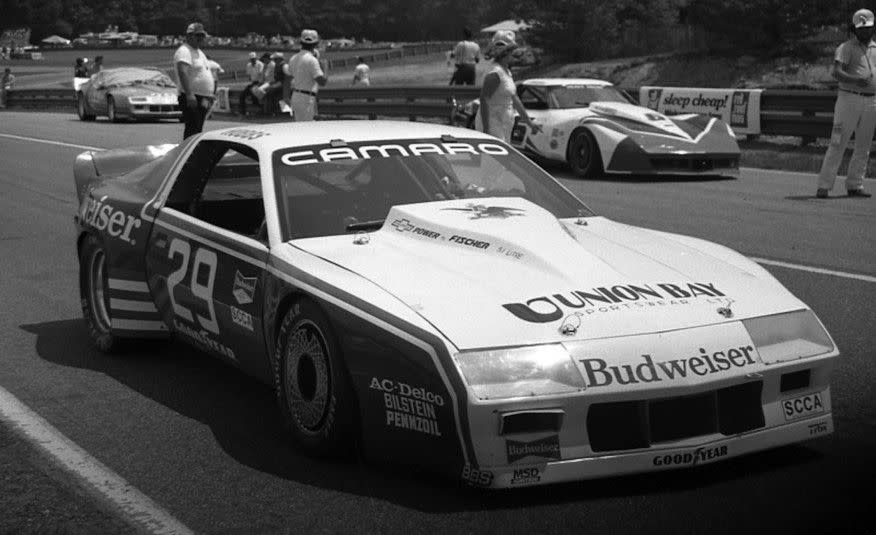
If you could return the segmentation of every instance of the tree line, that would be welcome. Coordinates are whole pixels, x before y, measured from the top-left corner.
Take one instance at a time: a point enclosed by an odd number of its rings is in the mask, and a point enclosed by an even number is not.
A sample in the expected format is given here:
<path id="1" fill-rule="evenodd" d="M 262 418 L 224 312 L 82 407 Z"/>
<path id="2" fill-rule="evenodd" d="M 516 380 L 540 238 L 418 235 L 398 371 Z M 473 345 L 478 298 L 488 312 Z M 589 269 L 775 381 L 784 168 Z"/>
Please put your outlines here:
<path id="1" fill-rule="evenodd" d="M 27 26 L 31 28 L 34 42 L 52 33 L 70 37 L 89 31 L 100 32 L 109 25 L 117 25 L 119 30 L 162 35 L 183 33 L 186 24 L 194 20 L 202 21 L 212 35 L 239 36 L 254 32 L 264 35 L 294 35 L 304 27 L 317 28 L 324 37 L 342 36 L 375 41 L 416 41 L 457 39 L 463 26 L 476 29 L 510 18 L 532 22 L 531 40 L 551 54 L 568 59 L 589 59 L 611 55 L 622 35 L 635 38 L 638 30 L 658 40 L 661 31 L 672 31 L 680 25 L 700 25 L 712 33 L 714 47 L 762 51 L 793 44 L 802 35 L 822 25 L 843 22 L 856 8 L 868 6 L 866 0 L 416 0 L 185 0 L 0 0 L 3 27 Z"/>

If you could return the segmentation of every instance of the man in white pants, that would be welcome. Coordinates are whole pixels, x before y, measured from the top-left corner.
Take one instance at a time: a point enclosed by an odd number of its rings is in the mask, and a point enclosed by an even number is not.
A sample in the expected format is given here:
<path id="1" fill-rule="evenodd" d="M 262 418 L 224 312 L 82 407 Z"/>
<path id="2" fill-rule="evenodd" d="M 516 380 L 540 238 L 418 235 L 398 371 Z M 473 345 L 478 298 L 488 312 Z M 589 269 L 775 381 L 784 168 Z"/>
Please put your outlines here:
<path id="1" fill-rule="evenodd" d="M 876 43 L 872 40 L 874 35 L 874 13 L 862 8 L 853 15 L 852 21 L 855 36 L 840 45 L 836 50 L 832 75 L 840 83 L 835 109 L 832 136 L 818 177 L 817 198 L 826 198 L 833 187 L 838 169 L 851 135 L 855 133 L 855 147 L 847 170 L 846 187 L 848 196 L 862 198 L 872 197 L 863 188 L 863 179 L 867 166 L 876 123 L 876 77 L 873 72 L 876 61 Z"/>
<path id="2" fill-rule="evenodd" d="M 292 77 L 291 86 L 291 104 L 294 121 L 313 121 L 316 114 L 317 89 L 326 84 L 327 79 L 318 59 L 314 53 L 319 40 L 318 32 L 311 29 L 304 29 L 300 38 L 301 50 L 290 59 L 289 70 Z"/>

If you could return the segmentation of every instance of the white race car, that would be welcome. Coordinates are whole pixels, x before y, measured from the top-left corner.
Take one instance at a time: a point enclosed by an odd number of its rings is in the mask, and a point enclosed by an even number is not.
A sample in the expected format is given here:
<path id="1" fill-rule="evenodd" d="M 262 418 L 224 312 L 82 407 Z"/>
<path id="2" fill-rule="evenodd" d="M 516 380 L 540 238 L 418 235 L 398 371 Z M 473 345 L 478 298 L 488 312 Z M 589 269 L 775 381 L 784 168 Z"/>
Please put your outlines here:
<path id="1" fill-rule="evenodd" d="M 542 159 L 567 163 L 575 174 L 588 177 L 609 173 L 644 175 L 655 174 L 680 175 L 715 175 L 738 176 L 740 149 L 732 129 L 720 119 L 694 114 L 667 116 L 638 104 L 609 82 L 595 79 L 530 79 L 517 84 L 517 94 L 534 123 L 542 127 L 541 132 L 534 134 L 516 117 L 511 142 L 515 147 Z M 469 128 L 473 125 L 478 101 L 473 101 L 459 115 Z"/>
<path id="2" fill-rule="evenodd" d="M 116 350 L 127 339 L 174 335 L 273 385 L 280 414 L 299 448 L 320 455 L 361 447 L 365 458 L 411 464 L 485 487 L 522 486 L 693 466 L 821 436 L 832 431 L 829 373 L 839 351 L 815 314 L 756 263 L 724 247 L 698 239 L 629 226 L 596 215 L 552 177 L 505 143 L 479 132 L 447 126 L 385 121 L 329 121 L 235 127 L 190 136 L 181 145 L 82 153 L 73 168 L 80 208 L 76 215 L 83 313 L 93 342 L 104 351 Z"/>

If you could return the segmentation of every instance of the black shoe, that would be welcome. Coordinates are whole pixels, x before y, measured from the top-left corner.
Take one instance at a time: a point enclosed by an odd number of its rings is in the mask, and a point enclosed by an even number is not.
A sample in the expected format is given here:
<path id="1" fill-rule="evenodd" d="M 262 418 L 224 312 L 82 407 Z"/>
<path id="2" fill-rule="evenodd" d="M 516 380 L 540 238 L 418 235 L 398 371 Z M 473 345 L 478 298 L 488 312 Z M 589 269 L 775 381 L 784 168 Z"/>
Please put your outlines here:
<path id="1" fill-rule="evenodd" d="M 869 198 L 873 195 L 867 192 L 866 192 L 862 189 L 856 189 L 854 190 L 847 190 L 848 196 L 851 197 Z"/>
<path id="2" fill-rule="evenodd" d="M 828 198 L 829 189 L 819 188 L 817 190 L 816 197 L 819 198 Z"/>

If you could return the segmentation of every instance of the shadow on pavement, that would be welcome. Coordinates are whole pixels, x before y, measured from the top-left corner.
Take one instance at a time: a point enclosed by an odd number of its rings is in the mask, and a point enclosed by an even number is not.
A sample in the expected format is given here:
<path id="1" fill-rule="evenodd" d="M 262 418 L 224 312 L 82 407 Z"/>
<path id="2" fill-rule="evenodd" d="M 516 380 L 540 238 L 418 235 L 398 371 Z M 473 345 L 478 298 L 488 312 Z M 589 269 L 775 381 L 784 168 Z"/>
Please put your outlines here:
<path id="1" fill-rule="evenodd" d="M 319 460 L 298 453 L 283 431 L 271 388 L 220 361 L 177 342 L 147 342 L 119 355 L 106 355 L 93 348 L 81 320 L 66 320 L 24 325 L 20 328 L 36 335 L 36 350 L 40 358 L 57 365 L 96 371 L 110 377 L 134 391 L 180 414 L 209 426 L 222 449 L 236 461 L 265 473 L 312 486 L 381 499 L 430 513 L 525 507 L 699 489 L 713 484 L 776 471 L 821 459 L 819 452 L 800 446 L 792 446 L 686 470 L 612 478 L 543 487 L 494 492 L 471 488 L 405 467 L 366 464 L 360 460 Z"/>
<path id="2" fill-rule="evenodd" d="M 652 183 L 679 183 L 702 182 L 715 182 L 736 180 L 736 177 L 730 176 L 708 175 L 635 175 L 619 174 L 611 175 L 603 174 L 597 177 L 585 178 L 576 175 L 569 170 L 565 165 L 555 162 L 550 162 L 535 160 L 535 162 L 551 175 L 559 179 L 576 180 L 584 182 L 590 181 L 613 182 Z"/>

